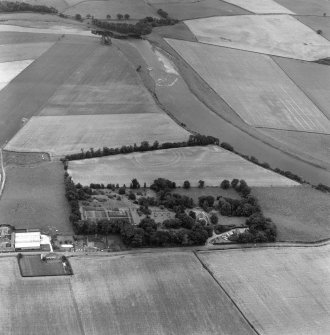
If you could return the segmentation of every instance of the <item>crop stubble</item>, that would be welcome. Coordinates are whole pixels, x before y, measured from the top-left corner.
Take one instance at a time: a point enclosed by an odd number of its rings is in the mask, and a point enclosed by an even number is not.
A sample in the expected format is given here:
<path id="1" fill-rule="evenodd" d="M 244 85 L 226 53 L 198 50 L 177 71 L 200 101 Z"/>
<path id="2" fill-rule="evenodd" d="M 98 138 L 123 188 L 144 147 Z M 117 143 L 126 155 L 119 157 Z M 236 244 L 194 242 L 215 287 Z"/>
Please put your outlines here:
<path id="1" fill-rule="evenodd" d="M 330 42 L 300 22 L 290 15 L 238 15 L 240 16 L 216 17 L 184 21 L 186 24 L 195 35 L 200 42 L 210 44 L 249 51 L 305 60 L 312 61 L 323 58 L 330 57 Z"/>
<path id="2" fill-rule="evenodd" d="M 192 147 L 161 150 L 144 153 L 136 153 L 76 161 L 70 162 L 69 171 L 75 182 L 85 185 L 92 183 L 116 183 L 128 185 L 133 178 L 137 178 L 142 185 L 145 181 L 149 185 L 160 176 L 176 182 L 179 186 L 186 180 L 190 181 L 192 186 L 197 186 L 200 179 L 204 180 L 206 185 L 211 186 L 218 186 L 223 179 L 244 179 L 250 185 L 268 186 L 271 185 L 281 185 L 290 186 L 297 185 L 297 183 L 273 172 L 257 166 L 230 152 L 216 146 L 209 146 L 205 147 Z"/>
<path id="3" fill-rule="evenodd" d="M 329 257 L 330 246 L 314 248 L 298 248 L 227 250 L 215 252 L 200 253 L 199 256 L 208 268 L 212 271 L 223 287 L 260 334 L 268 335 L 273 334 L 284 334 L 297 335 L 306 334 L 313 335 L 330 333 L 330 308 L 329 304 L 330 296 L 329 267 L 330 255 Z"/>
<path id="4" fill-rule="evenodd" d="M 244 121 L 253 126 L 270 128 L 305 131 L 309 132 L 330 133 L 330 122 L 322 113 L 283 72 L 269 56 L 252 53 L 240 50 L 231 49 L 191 42 L 167 39 L 166 40 L 221 97 L 239 114 Z"/>
<path id="5" fill-rule="evenodd" d="M 141 113 L 137 114 L 88 115 L 66 116 L 45 116 L 33 117 L 16 135 L 6 146 L 6 150 L 12 151 L 43 152 L 47 152 L 53 155 L 58 156 L 73 153 L 79 153 L 81 149 L 88 150 L 91 148 L 99 149 L 105 146 L 110 147 L 120 147 L 123 145 L 130 145 L 139 144 L 143 141 L 148 141 L 151 145 L 156 139 L 159 143 L 183 141 L 187 140 L 190 134 L 185 130 L 179 126 L 169 117 L 165 114 L 157 113 Z"/>
<path id="6" fill-rule="evenodd" d="M 159 254 L 130 255 L 108 258 L 70 259 L 75 275 L 72 279 L 73 290 L 86 334 L 161 334 L 254 334 L 250 327 L 213 280 L 191 253 L 173 253 Z"/>

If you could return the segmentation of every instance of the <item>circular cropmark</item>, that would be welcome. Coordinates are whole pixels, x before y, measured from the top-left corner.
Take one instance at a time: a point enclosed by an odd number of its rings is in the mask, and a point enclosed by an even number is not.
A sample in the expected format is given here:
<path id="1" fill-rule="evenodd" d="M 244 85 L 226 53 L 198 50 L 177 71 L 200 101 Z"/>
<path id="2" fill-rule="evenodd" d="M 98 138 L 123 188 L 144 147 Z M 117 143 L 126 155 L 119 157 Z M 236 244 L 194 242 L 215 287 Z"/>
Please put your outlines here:
<path id="1" fill-rule="evenodd" d="M 149 153 L 146 155 L 136 155 L 134 158 L 135 164 L 143 168 L 158 168 L 169 167 L 177 164 L 181 161 L 184 156 L 183 151 L 174 150 L 172 151 L 168 151 L 165 153 L 163 152 L 159 153 L 153 152 Z"/>

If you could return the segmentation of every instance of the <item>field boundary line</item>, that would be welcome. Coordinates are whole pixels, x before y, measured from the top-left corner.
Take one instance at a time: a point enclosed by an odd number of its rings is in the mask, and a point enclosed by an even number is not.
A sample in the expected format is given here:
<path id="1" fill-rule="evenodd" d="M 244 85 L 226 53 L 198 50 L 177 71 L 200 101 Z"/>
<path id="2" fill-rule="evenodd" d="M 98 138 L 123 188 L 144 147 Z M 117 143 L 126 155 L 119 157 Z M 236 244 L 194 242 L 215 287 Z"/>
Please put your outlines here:
<path id="1" fill-rule="evenodd" d="M 328 136 L 330 135 L 330 131 L 327 133 L 322 133 L 311 131 L 300 130 L 292 129 L 288 129 L 278 128 L 262 126 L 254 126 L 255 128 L 262 129 L 267 129 L 280 131 L 295 132 L 309 134 L 323 135 Z M 323 112 L 322 113 L 323 115 Z"/>
<path id="2" fill-rule="evenodd" d="M 239 312 L 243 318 L 248 324 L 251 328 L 257 335 L 261 335 L 261 334 L 256 328 L 245 315 L 238 305 L 233 299 L 213 273 L 208 267 L 201 259 L 197 254 L 195 251 L 193 253 L 199 262 L 202 266 L 209 274 L 215 282 L 221 289 Z"/>
<path id="3" fill-rule="evenodd" d="M 246 134 L 256 140 L 280 152 L 285 155 L 304 163 L 310 166 L 321 169 L 325 171 L 329 171 L 326 167 L 315 163 L 302 156 L 296 153 L 291 152 L 288 148 L 284 147 L 281 143 L 276 141 L 274 145 L 274 140 L 266 136 L 260 137 L 256 134 L 250 129 L 246 129 L 242 126 L 231 120 L 227 117 L 223 115 L 218 114 L 205 100 L 201 100 L 199 96 L 194 91 L 188 81 L 185 80 L 183 76 L 181 76 L 184 81 L 191 92 L 195 95 L 197 99 L 209 109 L 214 115 L 219 117 Z M 208 88 L 212 90 L 212 89 L 201 77 L 187 62 L 164 38 L 163 41 L 166 45 L 169 48 L 177 55 L 174 59 L 179 57 L 178 62 L 182 62 L 189 70 L 195 74 L 203 84 L 207 85 Z M 154 40 L 148 40 L 154 44 L 159 45 L 160 43 Z M 231 108 L 214 90 L 212 91 Z M 178 66 L 180 74 L 182 72 L 180 69 L 181 66 Z M 252 130 L 255 127 L 249 126 Z M 249 124 L 243 123 L 248 127 Z M 304 153 L 302 152 L 299 154 L 304 155 Z M 193 43 L 200 43 L 198 42 L 190 42 Z M 234 111 L 233 111 L 236 115 L 238 114 Z M 276 143 L 278 144 L 276 147 Z"/>
<path id="4" fill-rule="evenodd" d="M 71 278 L 68 278 L 69 282 L 68 284 L 73 303 L 75 312 L 76 312 L 77 317 L 77 321 L 79 325 L 80 331 L 82 335 L 86 335 L 85 330 L 84 330 L 82 321 L 81 316 L 79 311 L 77 302 L 72 288 Z"/>
<path id="5" fill-rule="evenodd" d="M 277 56 L 271 56 L 272 61 L 273 61 L 278 68 L 288 77 L 299 90 L 312 102 L 325 117 L 326 119 L 330 120 L 330 119 L 323 111 L 315 101 L 314 103 L 314 101 L 305 90 L 300 87 L 291 77 L 281 66 L 281 65 L 273 58 Z M 313 62 L 308 62 L 313 64 L 322 66 L 323 65 Z"/>
<path id="6" fill-rule="evenodd" d="M 0 156 L 1 172 L 1 178 L 0 195 L 0 201 L 3 193 L 3 192 L 5 184 L 6 178 L 5 170 L 3 164 L 3 157 L 2 148 L 0 148 Z"/>

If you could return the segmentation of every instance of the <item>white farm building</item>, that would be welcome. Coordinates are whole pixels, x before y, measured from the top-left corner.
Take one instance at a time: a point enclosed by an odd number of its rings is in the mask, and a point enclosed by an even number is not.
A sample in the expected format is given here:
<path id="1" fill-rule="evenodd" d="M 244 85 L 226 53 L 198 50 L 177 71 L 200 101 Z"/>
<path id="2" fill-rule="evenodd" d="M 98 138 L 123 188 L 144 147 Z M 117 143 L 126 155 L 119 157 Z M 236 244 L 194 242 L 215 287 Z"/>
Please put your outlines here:
<path id="1" fill-rule="evenodd" d="M 15 233 L 15 250 L 40 250 L 41 246 L 41 236 L 40 232 L 21 232 L 19 233 Z"/>

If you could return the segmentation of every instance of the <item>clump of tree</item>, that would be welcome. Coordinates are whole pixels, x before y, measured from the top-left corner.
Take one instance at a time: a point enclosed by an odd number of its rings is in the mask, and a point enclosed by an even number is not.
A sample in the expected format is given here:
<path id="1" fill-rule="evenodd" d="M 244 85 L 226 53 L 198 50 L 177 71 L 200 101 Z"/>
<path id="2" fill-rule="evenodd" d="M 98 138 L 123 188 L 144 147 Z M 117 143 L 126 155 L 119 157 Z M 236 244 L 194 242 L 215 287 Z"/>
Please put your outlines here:
<path id="1" fill-rule="evenodd" d="M 162 9 L 158 9 L 157 12 L 158 15 L 164 18 L 167 18 L 169 16 L 167 12 Z"/>
<path id="2" fill-rule="evenodd" d="M 86 186 L 84 187 L 80 184 L 75 185 L 71 178 L 67 172 L 65 172 L 64 176 L 65 194 L 71 209 L 71 213 L 69 219 L 71 223 L 72 223 L 75 230 L 77 222 L 78 223 L 80 219 L 81 221 L 81 216 L 79 208 L 79 200 L 85 200 L 89 199 L 92 193 L 92 189 Z"/>
<path id="3" fill-rule="evenodd" d="M 42 13 L 57 14 L 58 10 L 55 8 L 42 5 L 33 5 L 23 2 L 22 2 L 1 1 L 0 2 L 0 12 L 33 12 Z"/>
<path id="4" fill-rule="evenodd" d="M 82 21 L 82 17 L 81 14 L 77 13 L 76 15 L 75 13 L 75 20 L 80 21 Z"/>
<path id="5" fill-rule="evenodd" d="M 328 192 L 330 193 L 330 187 L 321 183 L 319 184 L 315 187 L 315 188 L 320 191 L 325 192 L 325 193 Z"/>
<path id="6" fill-rule="evenodd" d="M 255 213 L 249 217 L 246 221 L 246 225 L 247 225 L 249 229 L 242 233 L 233 234 L 230 238 L 230 240 L 240 243 L 258 243 L 273 242 L 276 240 L 277 232 L 275 225 L 270 218 L 265 218 L 262 213 Z"/>
<path id="7" fill-rule="evenodd" d="M 142 141 L 140 145 L 135 144 L 133 145 L 125 145 L 120 148 L 112 148 L 104 147 L 101 149 L 94 150 L 94 148 L 90 148 L 90 150 L 85 151 L 82 149 L 80 153 L 66 155 L 63 161 L 67 161 L 84 159 L 88 159 L 98 157 L 108 156 L 120 154 L 125 154 L 135 152 L 141 152 L 152 151 L 161 149 L 165 149 L 185 147 L 195 146 L 218 145 L 220 141 L 215 137 L 196 134 L 198 135 L 190 135 L 188 141 L 176 142 L 166 142 L 161 144 L 157 141 L 150 145 L 148 141 Z"/>

